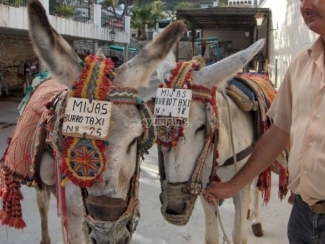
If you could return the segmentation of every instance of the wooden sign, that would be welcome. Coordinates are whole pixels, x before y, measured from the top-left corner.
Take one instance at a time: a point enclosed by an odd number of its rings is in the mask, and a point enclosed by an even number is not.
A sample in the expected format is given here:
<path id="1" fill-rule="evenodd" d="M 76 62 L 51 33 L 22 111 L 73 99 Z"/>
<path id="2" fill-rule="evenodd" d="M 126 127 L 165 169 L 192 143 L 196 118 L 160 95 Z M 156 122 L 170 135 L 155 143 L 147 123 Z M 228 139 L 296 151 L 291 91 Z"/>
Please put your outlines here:
<path id="1" fill-rule="evenodd" d="M 71 97 L 68 98 L 62 130 L 63 135 L 89 139 L 106 140 L 108 137 L 108 133 L 111 111 L 112 103 L 107 101 L 92 100 L 91 104 L 89 99 L 79 98 L 75 98 Z"/>
<path id="2" fill-rule="evenodd" d="M 189 113 L 192 96 L 192 90 L 186 89 L 159 88 L 158 87 L 155 104 L 154 113 L 156 115 L 175 117 L 180 117 L 187 118 L 189 117 Z"/>

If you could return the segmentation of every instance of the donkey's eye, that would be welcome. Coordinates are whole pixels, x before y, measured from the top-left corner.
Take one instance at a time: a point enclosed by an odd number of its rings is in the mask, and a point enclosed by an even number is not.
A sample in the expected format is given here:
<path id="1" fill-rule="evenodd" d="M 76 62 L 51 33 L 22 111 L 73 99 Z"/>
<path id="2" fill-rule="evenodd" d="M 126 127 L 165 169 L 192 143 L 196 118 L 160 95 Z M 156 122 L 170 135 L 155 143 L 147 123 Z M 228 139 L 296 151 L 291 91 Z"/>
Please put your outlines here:
<path id="1" fill-rule="evenodd" d="M 195 132 L 195 134 L 196 134 L 201 131 L 205 129 L 206 126 L 205 125 L 201 125 Z"/>
<path id="2" fill-rule="evenodd" d="M 130 151 L 132 146 L 136 143 L 137 139 L 136 137 L 128 146 L 127 151 L 128 154 Z"/>

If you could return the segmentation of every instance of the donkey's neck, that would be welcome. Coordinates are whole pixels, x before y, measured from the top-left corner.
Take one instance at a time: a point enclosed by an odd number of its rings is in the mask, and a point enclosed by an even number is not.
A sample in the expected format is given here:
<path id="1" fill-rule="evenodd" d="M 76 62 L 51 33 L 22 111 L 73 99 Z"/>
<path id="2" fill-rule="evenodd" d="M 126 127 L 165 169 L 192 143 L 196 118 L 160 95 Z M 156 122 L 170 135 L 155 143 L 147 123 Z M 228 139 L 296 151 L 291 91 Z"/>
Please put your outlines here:
<path id="1" fill-rule="evenodd" d="M 208 178 L 211 171 L 212 162 L 215 161 L 217 162 L 219 166 L 222 166 L 227 159 L 231 158 L 235 154 L 243 150 L 249 146 L 253 144 L 254 133 L 253 126 L 253 117 L 251 113 L 241 110 L 229 97 L 224 95 L 220 92 L 217 92 L 216 96 L 217 98 L 218 113 L 219 127 L 218 135 L 219 135 L 217 147 L 219 157 L 215 160 L 213 160 L 213 150 L 211 149 L 205 163 L 206 167 L 206 171 L 204 174 L 206 179 Z"/>

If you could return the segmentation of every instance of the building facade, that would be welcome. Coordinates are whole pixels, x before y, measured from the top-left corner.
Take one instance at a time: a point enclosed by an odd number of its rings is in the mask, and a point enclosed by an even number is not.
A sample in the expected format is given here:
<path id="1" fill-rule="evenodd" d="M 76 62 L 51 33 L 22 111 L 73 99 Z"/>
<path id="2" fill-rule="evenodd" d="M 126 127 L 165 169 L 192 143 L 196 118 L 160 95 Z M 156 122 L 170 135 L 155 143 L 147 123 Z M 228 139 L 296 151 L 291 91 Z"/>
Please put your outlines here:
<path id="1" fill-rule="evenodd" d="M 268 72 L 271 80 L 278 88 L 292 59 L 301 51 L 311 46 L 318 36 L 307 28 L 300 13 L 300 1 L 292 0 L 281 1 L 275 0 L 264 0 L 259 7 L 268 8 L 271 10 L 272 15 L 270 20 L 269 33 L 269 55 Z M 266 31 L 266 21 L 263 25 Z"/>

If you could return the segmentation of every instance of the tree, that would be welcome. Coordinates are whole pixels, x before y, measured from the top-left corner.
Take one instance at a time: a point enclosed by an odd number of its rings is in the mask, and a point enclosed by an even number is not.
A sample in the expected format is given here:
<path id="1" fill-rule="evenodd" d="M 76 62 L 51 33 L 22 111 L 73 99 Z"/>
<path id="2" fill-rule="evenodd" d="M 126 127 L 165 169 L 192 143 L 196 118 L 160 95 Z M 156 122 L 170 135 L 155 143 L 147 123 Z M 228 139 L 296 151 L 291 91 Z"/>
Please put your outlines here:
<path id="1" fill-rule="evenodd" d="M 102 7 L 102 8 L 106 9 L 110 7 L 111 9 L 112 7 L 112 11 L 114 14 L 116 18 L 117 16 L 115 9 L 118 5 L 118 0 L 105 0 L 101 3 Z"/>
<path id="2" fill-rule="evenodd" d="M 219 7 L 228 6 L 228 0 L 219 0 Z"/>
<path id="3" fill-rule="evenodd" d="M 124 4 L 124 9 L 122 15 L 123 16 L 127 16 L 125 15 L 130 14 L 126 11 L 128 10 L 128 6 L 133 5 L 131 4 L 138 5 L 143 1 L 141 0 L 120 0 L 120 3 Z"/>
<path id="4" fill-rule="evenodd" d="M 174 10 L 180 9 L 183 8 L 198 8 L 200 7 L 200 3 L 195 3 L 184 1 L 183 1 L 176 3 L 174 6 Z"/>
<path id="5" fill-rule="evenodd" d="M 166 3 L 160 0 L 156 0 L 150 5 L 152 5 L 152 9 L 155 14 L 160 18 L 162 18 L 165 16 L 162 14 L 166 9 Z"/>
<path id="6" fill-rule="evenodd" d="M 185 8 L 198 8 L 200 7 L 200 3 L 185 2 L 185 1 L 183 2 L 178 2 L 176 5 L 175 3 L 174 10 L 177 12 L 178 9 Z M 184 22 L 187 26 L 188 30 L 192 30 L 193 25 L 192 24 L 192 23 L 186 20 L 183 20 Z"/>
<path id="7" fill-rule="evenodd" d="M 162 11 L 163 13 L 165 6 L 165 4 L 159 0 L 157 0 L 150 4 L 146 4 L 134 7 L 131 11 L 130 16 L 131 14 L 131 27 L 138 30 L 137 40 L 145 40 L 147 39 L 146 32 L 146 26 L 149 28 L 154 28 L 159 19 L 163 17 Z"/>

